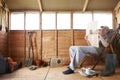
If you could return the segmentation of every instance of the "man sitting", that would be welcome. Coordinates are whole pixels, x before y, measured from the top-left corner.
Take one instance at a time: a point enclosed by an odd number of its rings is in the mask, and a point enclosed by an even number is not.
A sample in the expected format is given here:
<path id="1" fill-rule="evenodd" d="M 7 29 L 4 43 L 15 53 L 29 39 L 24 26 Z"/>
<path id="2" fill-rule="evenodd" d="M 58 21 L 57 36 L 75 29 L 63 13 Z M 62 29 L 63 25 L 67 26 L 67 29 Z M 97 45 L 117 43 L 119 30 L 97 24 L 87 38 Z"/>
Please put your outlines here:
<path id="1" fill-rule="evenodd" d="M 111 36 L 111 34 L 109 34 L 110 32 L 109 28 L 107 26 L 103 26 L 101 27 L 102 29 L 98 32 L 99 42 L 99 48 L 92 46 L 72 46 L 69 48 L 70 60 L 71 61 L 67 70 L 63 71 L 63 74 L 69 74 L 74 73 L 74 71 L 77 65 L 89 52 L 92 53 L 93 53 L 98 56 L 99 54 L 100 56 L 101 52 L 106 48 L 104 47 L 108 47 L 110 42 Z"/>

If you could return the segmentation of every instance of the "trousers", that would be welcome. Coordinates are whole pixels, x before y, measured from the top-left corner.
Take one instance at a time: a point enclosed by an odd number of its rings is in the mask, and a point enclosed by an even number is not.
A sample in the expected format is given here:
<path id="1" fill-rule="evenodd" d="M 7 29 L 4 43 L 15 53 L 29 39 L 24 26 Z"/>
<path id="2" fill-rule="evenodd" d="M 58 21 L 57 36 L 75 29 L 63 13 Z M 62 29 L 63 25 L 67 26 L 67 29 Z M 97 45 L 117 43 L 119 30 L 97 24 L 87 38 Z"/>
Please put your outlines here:
<path id="1" fill-rule="evenodd" d="M 73 69 L 71 70 L 75 70 L 75 69 L 78 64 L 89 52 L 95 54 L 95 55 L 99 55 L 99 54 L 95 48 L 96 47 L 90 46 L 71 46 L 69 49 L 70 61 L 69 68 Z"/>

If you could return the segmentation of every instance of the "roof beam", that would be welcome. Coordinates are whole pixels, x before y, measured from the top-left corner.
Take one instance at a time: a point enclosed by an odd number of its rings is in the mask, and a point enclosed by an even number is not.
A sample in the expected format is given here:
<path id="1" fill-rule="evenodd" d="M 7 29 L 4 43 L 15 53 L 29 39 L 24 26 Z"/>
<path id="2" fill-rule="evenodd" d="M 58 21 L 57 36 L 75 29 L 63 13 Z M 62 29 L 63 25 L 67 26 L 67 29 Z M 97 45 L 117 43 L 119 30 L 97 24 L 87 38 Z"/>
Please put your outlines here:
<path id="1" fill-rule="evenodd" d="M 42 13 L 43 9 L 42 11 L 42 5 L 41 0 L 37 0 L 38 2 L 39 8 Z"/>
<path id="2" fill-rule="evenodd" d="M 89 0 L 85 0 L 85 3 L 83 8 L 83 12 L 85 12 L 87 7 L 88 3 Z"/>

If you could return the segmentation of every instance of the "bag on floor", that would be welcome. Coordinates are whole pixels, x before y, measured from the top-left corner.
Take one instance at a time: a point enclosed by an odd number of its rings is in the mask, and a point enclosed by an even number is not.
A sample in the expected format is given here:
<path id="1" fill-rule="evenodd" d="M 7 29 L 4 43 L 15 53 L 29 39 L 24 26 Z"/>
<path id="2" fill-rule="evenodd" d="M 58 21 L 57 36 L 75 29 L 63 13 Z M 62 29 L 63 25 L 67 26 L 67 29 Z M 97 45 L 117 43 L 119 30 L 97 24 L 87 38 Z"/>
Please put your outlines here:
<path id="1" fill-rule="evenodd" d="M 1 57 L 0 58 L 0 74 L 6 73 L 6 63 L 7 65 L 5 58 Z"/>
<path id="2" fill-rule="evenodd" d="M 117 63 L 117 58 L 116 54 L 107 54 L 105 58 L 105 69 L 104 67 L 103 71 L 101 71 L 100 75 L 103 76 L 107 76 L 115 74 L 115 71 Z"/>

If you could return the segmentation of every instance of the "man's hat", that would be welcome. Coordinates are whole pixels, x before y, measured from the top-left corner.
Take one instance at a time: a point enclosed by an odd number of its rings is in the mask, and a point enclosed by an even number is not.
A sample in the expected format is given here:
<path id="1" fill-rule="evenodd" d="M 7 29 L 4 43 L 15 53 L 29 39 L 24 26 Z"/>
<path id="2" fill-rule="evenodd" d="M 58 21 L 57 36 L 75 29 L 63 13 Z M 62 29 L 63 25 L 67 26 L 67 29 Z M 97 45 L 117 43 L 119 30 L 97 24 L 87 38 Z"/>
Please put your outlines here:
<path id="1" fill-rule="evenodd" d="M 101 26 L 101 28 L 103 28 L 107 30 L 109 30 L 109 27 L 107 26 Z"/>

